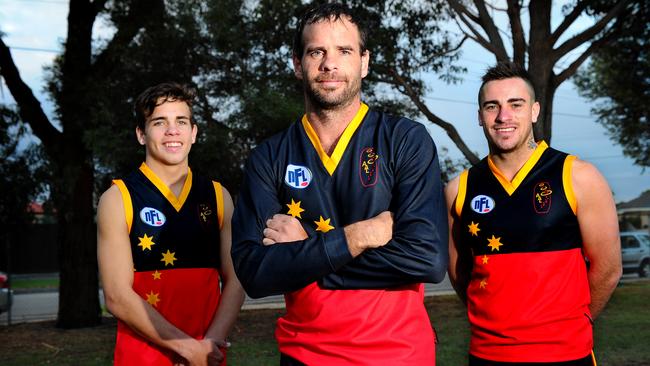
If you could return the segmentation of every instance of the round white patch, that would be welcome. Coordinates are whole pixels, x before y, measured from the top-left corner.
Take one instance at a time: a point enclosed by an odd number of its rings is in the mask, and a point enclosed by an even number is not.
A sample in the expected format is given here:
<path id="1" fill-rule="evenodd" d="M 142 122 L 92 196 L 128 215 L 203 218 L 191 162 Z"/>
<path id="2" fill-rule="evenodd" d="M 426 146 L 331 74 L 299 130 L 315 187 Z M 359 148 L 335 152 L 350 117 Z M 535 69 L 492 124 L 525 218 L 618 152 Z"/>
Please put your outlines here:
<path id="1" fill-rule="evenodd" d="M 139 214 L 141 221 L 150 226 L 159 227 L 165 224 L 166 218 L 164 214 L 160 211 L 154 208 L 146 207 L 141 210 Z"/>
<path id="2" fill-rule="evenodd" d="M 297 165 L 289 164 L 287 167 L 285 175 L 285 183 L 289 186 L 293 188 L 302 189 L 306 188 L 311 183 L 312 179 L 312 174 L 310 170 L 306 167 Z"/>
<path id="3" fill-rule="evenodd" d="M 491 197 L 484 195 L 476 195 L 471 201 L 471 209 L 476 212 L 480 214 L 484 214 L 488 213 L 494 209 L 495 205 L 495 201 Z"/>

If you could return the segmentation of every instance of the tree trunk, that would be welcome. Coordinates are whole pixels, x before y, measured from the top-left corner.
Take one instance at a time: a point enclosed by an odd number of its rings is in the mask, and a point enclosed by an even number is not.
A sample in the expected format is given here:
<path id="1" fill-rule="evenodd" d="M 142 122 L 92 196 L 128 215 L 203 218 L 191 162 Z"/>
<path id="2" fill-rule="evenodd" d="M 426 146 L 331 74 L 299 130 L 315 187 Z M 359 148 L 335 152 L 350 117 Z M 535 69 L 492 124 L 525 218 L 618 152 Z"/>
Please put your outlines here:
<path id="1" fill-rule="evenodd" d="M 543 140 L 550 144 L 552 131 L 552 106 L 554 93 L 556 88 L 553 84 L 553 60 L 548 56 L 552 54 L 553 49 L 553 45 L 550 41 L 551 35 L 551 29 L 550 24 L 552 3 L 545 1 L 531 1 L 529 7 L 529 12 L 536 16 L 531 16 L 530 23 L 529 52 L 529 64 L 527 69 L 535 86 L 536 98 L 541 107 L 540 114 L 537 121 L 533 126 L 533 132 L 536 141 Z"/>
<path id="2" fill-rule="evenodd" d="M 60 287 L 57 327 L 66 328 L 74 328 L 98 325 L 101 320 L 101 312 L 98 295 L 98 279 L 96 255 L 96 235 L 94 218 L 93 201 L 94 173 L 91 164 L 90 154 L 86 151 L 81 151 L 78 146 L 66 149 L 67 160 L 58 168 L 60 174 L 57 186 L 57 213 L 60 231 L 59 239 Z"/>
<path id="3" fill-rule="evenodd" d="M 94 169 L 92 163 L 92 152 L 87 149 L 84 140 L 84 132 L 91 114 L 92 96 L 88 95 L 87 83 L 92 83 L 91 64 L 91 41 L 93 24 L 96 15 L 91 3 L 86 0 L 76 0 L 70 2 L 70 12 L 68 18 L 68 32 L 62 66 L 62 78 L 60 94 L 58 100 L 60 121 L 63 127 L 63 151 L 55 157 L 59 174 L 56 184 L 56 195 L 60 233 L 59 237 L 60 287 L 57 326 L 63 328 L 74 328 L 97 325 L 101 319 L 98 294 L 98 283 L 93 195 L 94 187 Z"/>
<path id="4" fill-rule="evenodd" d="M 550 146 L 552 134 L 552 122 L 553 100 L 556 89 L 552 79 L 553 77 L 552 65 L 546 61 L 539 63 L 531 61 L 529 71 L 532 80 L 536 88 L 536 98 L 540 105 L 540 113 L 537 121 L 533 126 L 533 132 L 536 141 L 545 140 Z"/>

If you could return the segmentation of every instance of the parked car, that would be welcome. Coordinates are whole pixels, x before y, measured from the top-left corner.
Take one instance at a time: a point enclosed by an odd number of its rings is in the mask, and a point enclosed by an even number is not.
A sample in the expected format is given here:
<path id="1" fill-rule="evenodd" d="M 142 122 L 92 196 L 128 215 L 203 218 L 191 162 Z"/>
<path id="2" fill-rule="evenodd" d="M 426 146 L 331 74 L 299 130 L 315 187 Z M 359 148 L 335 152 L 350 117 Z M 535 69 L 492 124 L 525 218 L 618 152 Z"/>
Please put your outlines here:
<path id="1" fill-rule="evenodd" d="M 621 232 L 620 235 L 621 239 L 622 259 L 623 271 L 626 273 L 637 272 L 641 278 L 650 276 L 650 234 L 647 232 Z"/>
<path id="2" fill-rule="evenodd" d="M 12 292 L 9 287 L 7 274 L 3 272 L 0 272 L 0 313 L 8 311 L 12 304 Z"/>

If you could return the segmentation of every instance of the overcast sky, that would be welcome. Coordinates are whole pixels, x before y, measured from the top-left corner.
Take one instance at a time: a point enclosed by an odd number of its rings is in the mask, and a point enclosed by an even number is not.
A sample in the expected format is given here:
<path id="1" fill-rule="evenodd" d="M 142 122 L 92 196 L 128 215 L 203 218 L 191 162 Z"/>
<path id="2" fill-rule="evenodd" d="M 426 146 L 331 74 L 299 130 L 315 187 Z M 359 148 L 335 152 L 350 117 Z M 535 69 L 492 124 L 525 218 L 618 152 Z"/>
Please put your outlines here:
<path id="1" fill-rule="evenodd" d="M 632 160 L 623 156 L 621 148 L 613 143 L 605 134 L 605 130 L 590 113 L 591 103 L 579 96 L 570 82 L 565 82 L 555 94 L 552 147 L 574 154 L 598 167 L 609 183 L 617 202 L 627 201 L 636 197 L 644 191 L 650 189 L 650 171 L 643 172 L 641 168 L 632 164 Z M 12 49 L 12 55 L 24 80 L 30 87 L 50 115 L 52 108 L 43 93 L 43 67 L 50 65 L 66 34 L 67 0 L 0 0 L 0 30 L 6 34 L 4 40 Z M 460 85 L 448 85 L 433 78 L 430 84 L 431 92 L 424 98 L 430 109 L 444 119 L 454 124 L 468 146 L 482 157 L 487 154 L 487 144 L 477 121 L 476 95 L 482 74 L 487 67 L 494 63 L 494 58 L 475 44 L 467 41 L 460 62 L 468 71 Z M 460 158 L 461 154 L 441 128 L 425 123 L 439 148 L 446 147 L 452 157 Z M 14 103 L 7 88 L 3 83 L 0 89 L 0 103 Z M 505 22 L 500 28 L 509 29 Z"/>

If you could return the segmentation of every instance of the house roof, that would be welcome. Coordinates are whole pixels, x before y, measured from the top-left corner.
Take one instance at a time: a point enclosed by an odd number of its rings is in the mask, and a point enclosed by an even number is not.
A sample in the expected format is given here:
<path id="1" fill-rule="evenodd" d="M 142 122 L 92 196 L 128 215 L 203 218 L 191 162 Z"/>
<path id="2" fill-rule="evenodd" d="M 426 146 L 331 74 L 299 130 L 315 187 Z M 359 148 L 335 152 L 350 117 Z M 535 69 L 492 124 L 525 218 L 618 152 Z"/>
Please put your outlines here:
<path id="1" fill-rule="evenodd" d="M 28 204 L 27 211 L 28 212 L 30 212 L 36 214 L 44 214 L 44 209 L 42 205 L 42 204 L 35 202 L 31 202 Z"/>
<path id="2" fill-rule="evenodd" d="M 650 211 L 650 190 L 646 190 L 648 191 L 643 192 L 640 196 L 634 199 L 627 202 L 618 203 L 617 208 L 620 213 L 624 212 L 637 211 Z"/>

